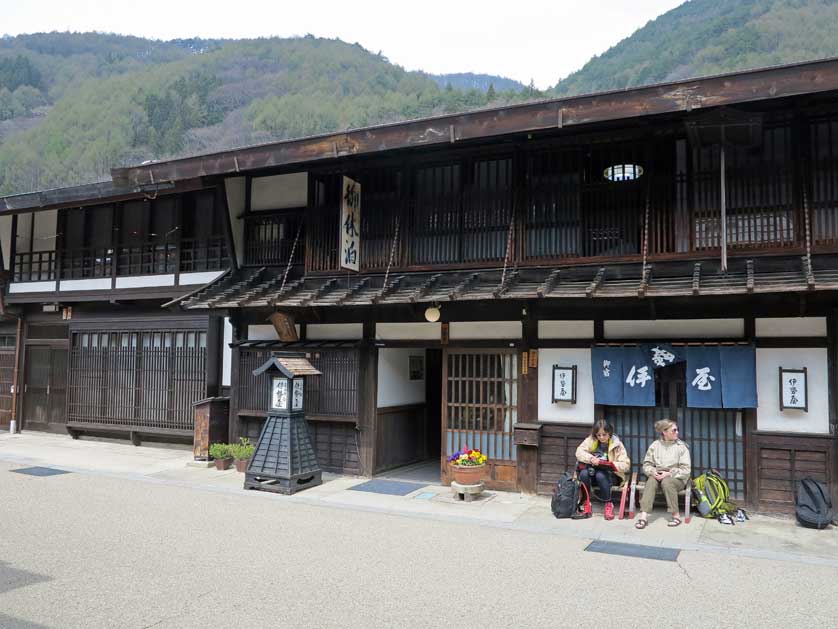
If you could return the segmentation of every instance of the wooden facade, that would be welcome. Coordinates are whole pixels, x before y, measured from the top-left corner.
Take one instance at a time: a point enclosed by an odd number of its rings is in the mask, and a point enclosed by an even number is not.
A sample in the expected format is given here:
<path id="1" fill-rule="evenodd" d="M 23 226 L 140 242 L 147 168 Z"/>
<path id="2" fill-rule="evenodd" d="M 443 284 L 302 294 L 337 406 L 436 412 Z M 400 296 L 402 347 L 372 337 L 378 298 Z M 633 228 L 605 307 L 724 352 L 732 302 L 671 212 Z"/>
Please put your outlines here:
<path id="1" fill-rule="evenodd" d="M 230 393 L 230 438 L 257 436 L 268 405 L 266 382 L 251 372 L 278 348 L 303 350 L 323 375 L 310 381 L 309 428 L 322 468 L 370 476 L 424 459 L 439 458 L 442 482 L 446 481 L 446 456 L 461 446 L 478 447 L 490 456 L 486 482 L 494 488 L 546 493 L 575 459 L 573 453 L 595 417 L 611 420 L 625 440 L 636 467 L 652 436 L 653 421 L 664 416 L 679 419 L 697 471 L 710 466 L 722 470 L 738 499 L 765 508 L 789 509 L 795 479 L 810 472 L 838 491 L 838 392 L 835 368 L 838 353 L 838 61 L 832 60 L 635 90 L 491 110 L 115 170 L 113 186 L 80 203 L 77 192 L 2 201 L 13 217 L 7 302 L 28 322 L 20 344 L 0 347 L 0 390 L 14 346 L 25 385 L 23 414 L 34 427 L 104 428 L 186 435 L 191 428 L 189 405 L 204 396 Z M 818 409 L 804 418 L 751 409 L 692 409 L 686 405 L 684 367 L 660 374 L 653 407 L 577 406 L 578 413 L 545 404 L 545 372 L 556 350 L 583 352 L 598 344 L 637 344 L 648 337 L 618 323 L 685 320 L 684 332 L 667 332 L 666 340 L 681 344 L 745 343 L 798 360 L 817 360 L 824 384 Z M 360 272 L 341 269 L 339 220 L 343 176 L 361 185 Z M 279 341 L 268 319 L 279 310 L 299 326 L 299 341 Z M 32 216 L 56 209 L 55 246 L 40 245 L 45 227 Z M 703 321 L 741 321 L 741 329 L 728 335 L 703 329 Z M 440 328 L 424 327 L 427 306 L 441 307 Z M 794 321 L 804 332 L 770 331 L 776 319 Z M 143 312 L 136 325 L 117 323 L 114 313 L 121 308 L 130 317 Z M 48 303 L 60 304 L 65 319 L 37 312 Z M 229 348 L 223 337 L 222 318 L 229 321 Z M 78 304 L 68 320 L 66 304 Z"/>

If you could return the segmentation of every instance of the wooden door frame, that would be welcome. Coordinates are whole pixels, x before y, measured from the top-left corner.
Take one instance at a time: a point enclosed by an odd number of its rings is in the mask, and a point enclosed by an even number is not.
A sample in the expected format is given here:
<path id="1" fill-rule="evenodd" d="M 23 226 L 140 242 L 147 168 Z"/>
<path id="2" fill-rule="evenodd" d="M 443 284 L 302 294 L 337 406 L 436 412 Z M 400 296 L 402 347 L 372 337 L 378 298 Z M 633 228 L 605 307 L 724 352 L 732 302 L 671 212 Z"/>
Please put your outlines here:
<path id="1" fill-rule="evenodd" d="M 521 353 L 517 343 L 510 347 L 508 341 L 505 347 L 501 346 L 505 341 L 499 339 L 497 347 L 487 347 L 484 341 L 478 346 L 464 344 L 446 345 L 442 347 L 441 434 L 440 465 L 440 478 L 443 485 L 449 484 L 451 480 L 447 459 L 446 448 L 448 416 L 447 409 L 448 358 L 450 352 L 486 354 L 498 353 L 510 355 L 514 358 L 516 369 L 516 410 L 519 415 L 525 401 L 522 397 Z M 487 463 L 487 471 L 483 481 L 488 488 L 493 489 L 512 491 L 518 490 L 517 471 L 517 460 L 507 461 L 502 465 L 494 463 L 490 459 Z M 514 436 L 510 445 L 510 452 L 515 452 Z M 514 428 L 510 425 L 510 434 L 514 435 Z"/>
<path id="2" fill-rule="evenodd" d="M 26 388 L 28 377 L 28 358 L 29 348 L 33 346 L 46 347 L 52 350 L 64 350 L 67 354 L 65 379 L 69 384 L 70 344 L 69 339 L 25 339 L 24 344 L 24 350 L 21 354 L 21 370 L 23 391 L 20 415 L 20 430 L 30 429 L 61 433 L 65 432 L 69 400 L 68 386 L 63 409 L 64 417 L 64 422 L 60 424 L 47 422 L 32 422 L 27 420 L 27 395 Z M 52 370 L 50 364 L 50 376 Z"/>

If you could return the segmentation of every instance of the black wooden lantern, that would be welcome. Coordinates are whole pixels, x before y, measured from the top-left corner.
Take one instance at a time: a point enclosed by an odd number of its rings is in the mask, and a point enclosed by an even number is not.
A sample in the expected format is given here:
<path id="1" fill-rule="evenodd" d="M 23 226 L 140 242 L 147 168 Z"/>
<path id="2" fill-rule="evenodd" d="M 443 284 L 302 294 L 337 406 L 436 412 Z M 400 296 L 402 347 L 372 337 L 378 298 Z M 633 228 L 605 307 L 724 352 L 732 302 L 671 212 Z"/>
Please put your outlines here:
<path id="1" fill-rule="evenodd" d="M 253 371 L 254 375 L 268 374 L 270 378 L 270 397 L 268 413 L 253 455 L 245 473 L 245 489 L 258 489 L 285 494 L 290 494 L 322 483 L 322 475 L 310 440 L 305 418 L 305 398 L 306 378 L 321 374 L 302 354 L 287 352 L 275 354 L 259 368 Z"/>

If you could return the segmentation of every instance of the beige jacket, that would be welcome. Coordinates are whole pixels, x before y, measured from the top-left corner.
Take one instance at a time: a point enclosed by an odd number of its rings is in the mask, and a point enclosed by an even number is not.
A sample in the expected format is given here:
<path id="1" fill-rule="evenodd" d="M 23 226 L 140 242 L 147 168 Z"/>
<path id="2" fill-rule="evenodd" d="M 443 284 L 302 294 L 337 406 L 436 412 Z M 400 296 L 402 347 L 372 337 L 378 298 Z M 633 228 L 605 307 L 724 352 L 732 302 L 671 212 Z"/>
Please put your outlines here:
<path id="1" fill-rule="evenodd" d="M 630 468 L 630 460 L 624 446 L 617 435 L 612 435 L 608 447 L 608 460 L 615 464 L 617 476 L 625 482 L 626 474 Z M 589 435 L 578 447 L 576 451 L 576 457 L 579 462 L 589 465 L 594 457 L 592 453 L 596 448 L 596 440 Z"/>
<path id="2" fill-rule="evenodd" d="M 653 442 L 648 449 L 643 462 L 643 472 L 648 477 L 652 477 L 656 471 L 670 471 L 674 478 L 686 481 L 691 477 L 691 459 L 687 445 L 682 440 L 670 441 L 659 439 Z"/>

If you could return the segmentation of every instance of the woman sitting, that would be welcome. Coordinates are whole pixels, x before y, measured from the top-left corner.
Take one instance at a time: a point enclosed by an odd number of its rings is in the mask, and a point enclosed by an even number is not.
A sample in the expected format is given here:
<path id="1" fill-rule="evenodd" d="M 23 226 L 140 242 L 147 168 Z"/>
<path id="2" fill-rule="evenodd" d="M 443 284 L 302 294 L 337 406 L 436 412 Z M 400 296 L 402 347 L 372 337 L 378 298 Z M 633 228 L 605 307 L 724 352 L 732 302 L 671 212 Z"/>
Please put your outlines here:
<path id="1" fill-rule="evenodd" d="M 678 502 L 678 493 L 684 490 L 691 474 L 691 461 L 689 451 L 685 443 L 678 438 L 678 428 L 677 423 L 668 419 L 663 419 L 655 422 L 655 431 L 662 436 L 650 445 L 643 462 L 643 471 L 647 478 L 640 504 L 640 513 L 636 528 L 641 529 L 647 527 L 647 513 L 651 510 L 659 487 L 663 490 L 668 510 L 672 515 L 667 526 L 673 527 L 681 524 Z"/>
<path id="2" fill-rule="evenodd" d="M 598 420 L 592 426 L 591 433 L 579 446 L 576 451 L 576 457 L 579 463 L 579 478 L 586 486 L 591 496 L 592 480 L 595 480 L 599 490 L 599 499 L 605 502 L 605 519 L 611 521 L 614 517 L 614 507 L 611 497 L 611 489 L 613 484 L 625 482 L 625 474 L 630 468 L 630 461 L 625 448 L 618 436 L 614 434 L 614 429 L 612 425 L 604 420 Z"/>

